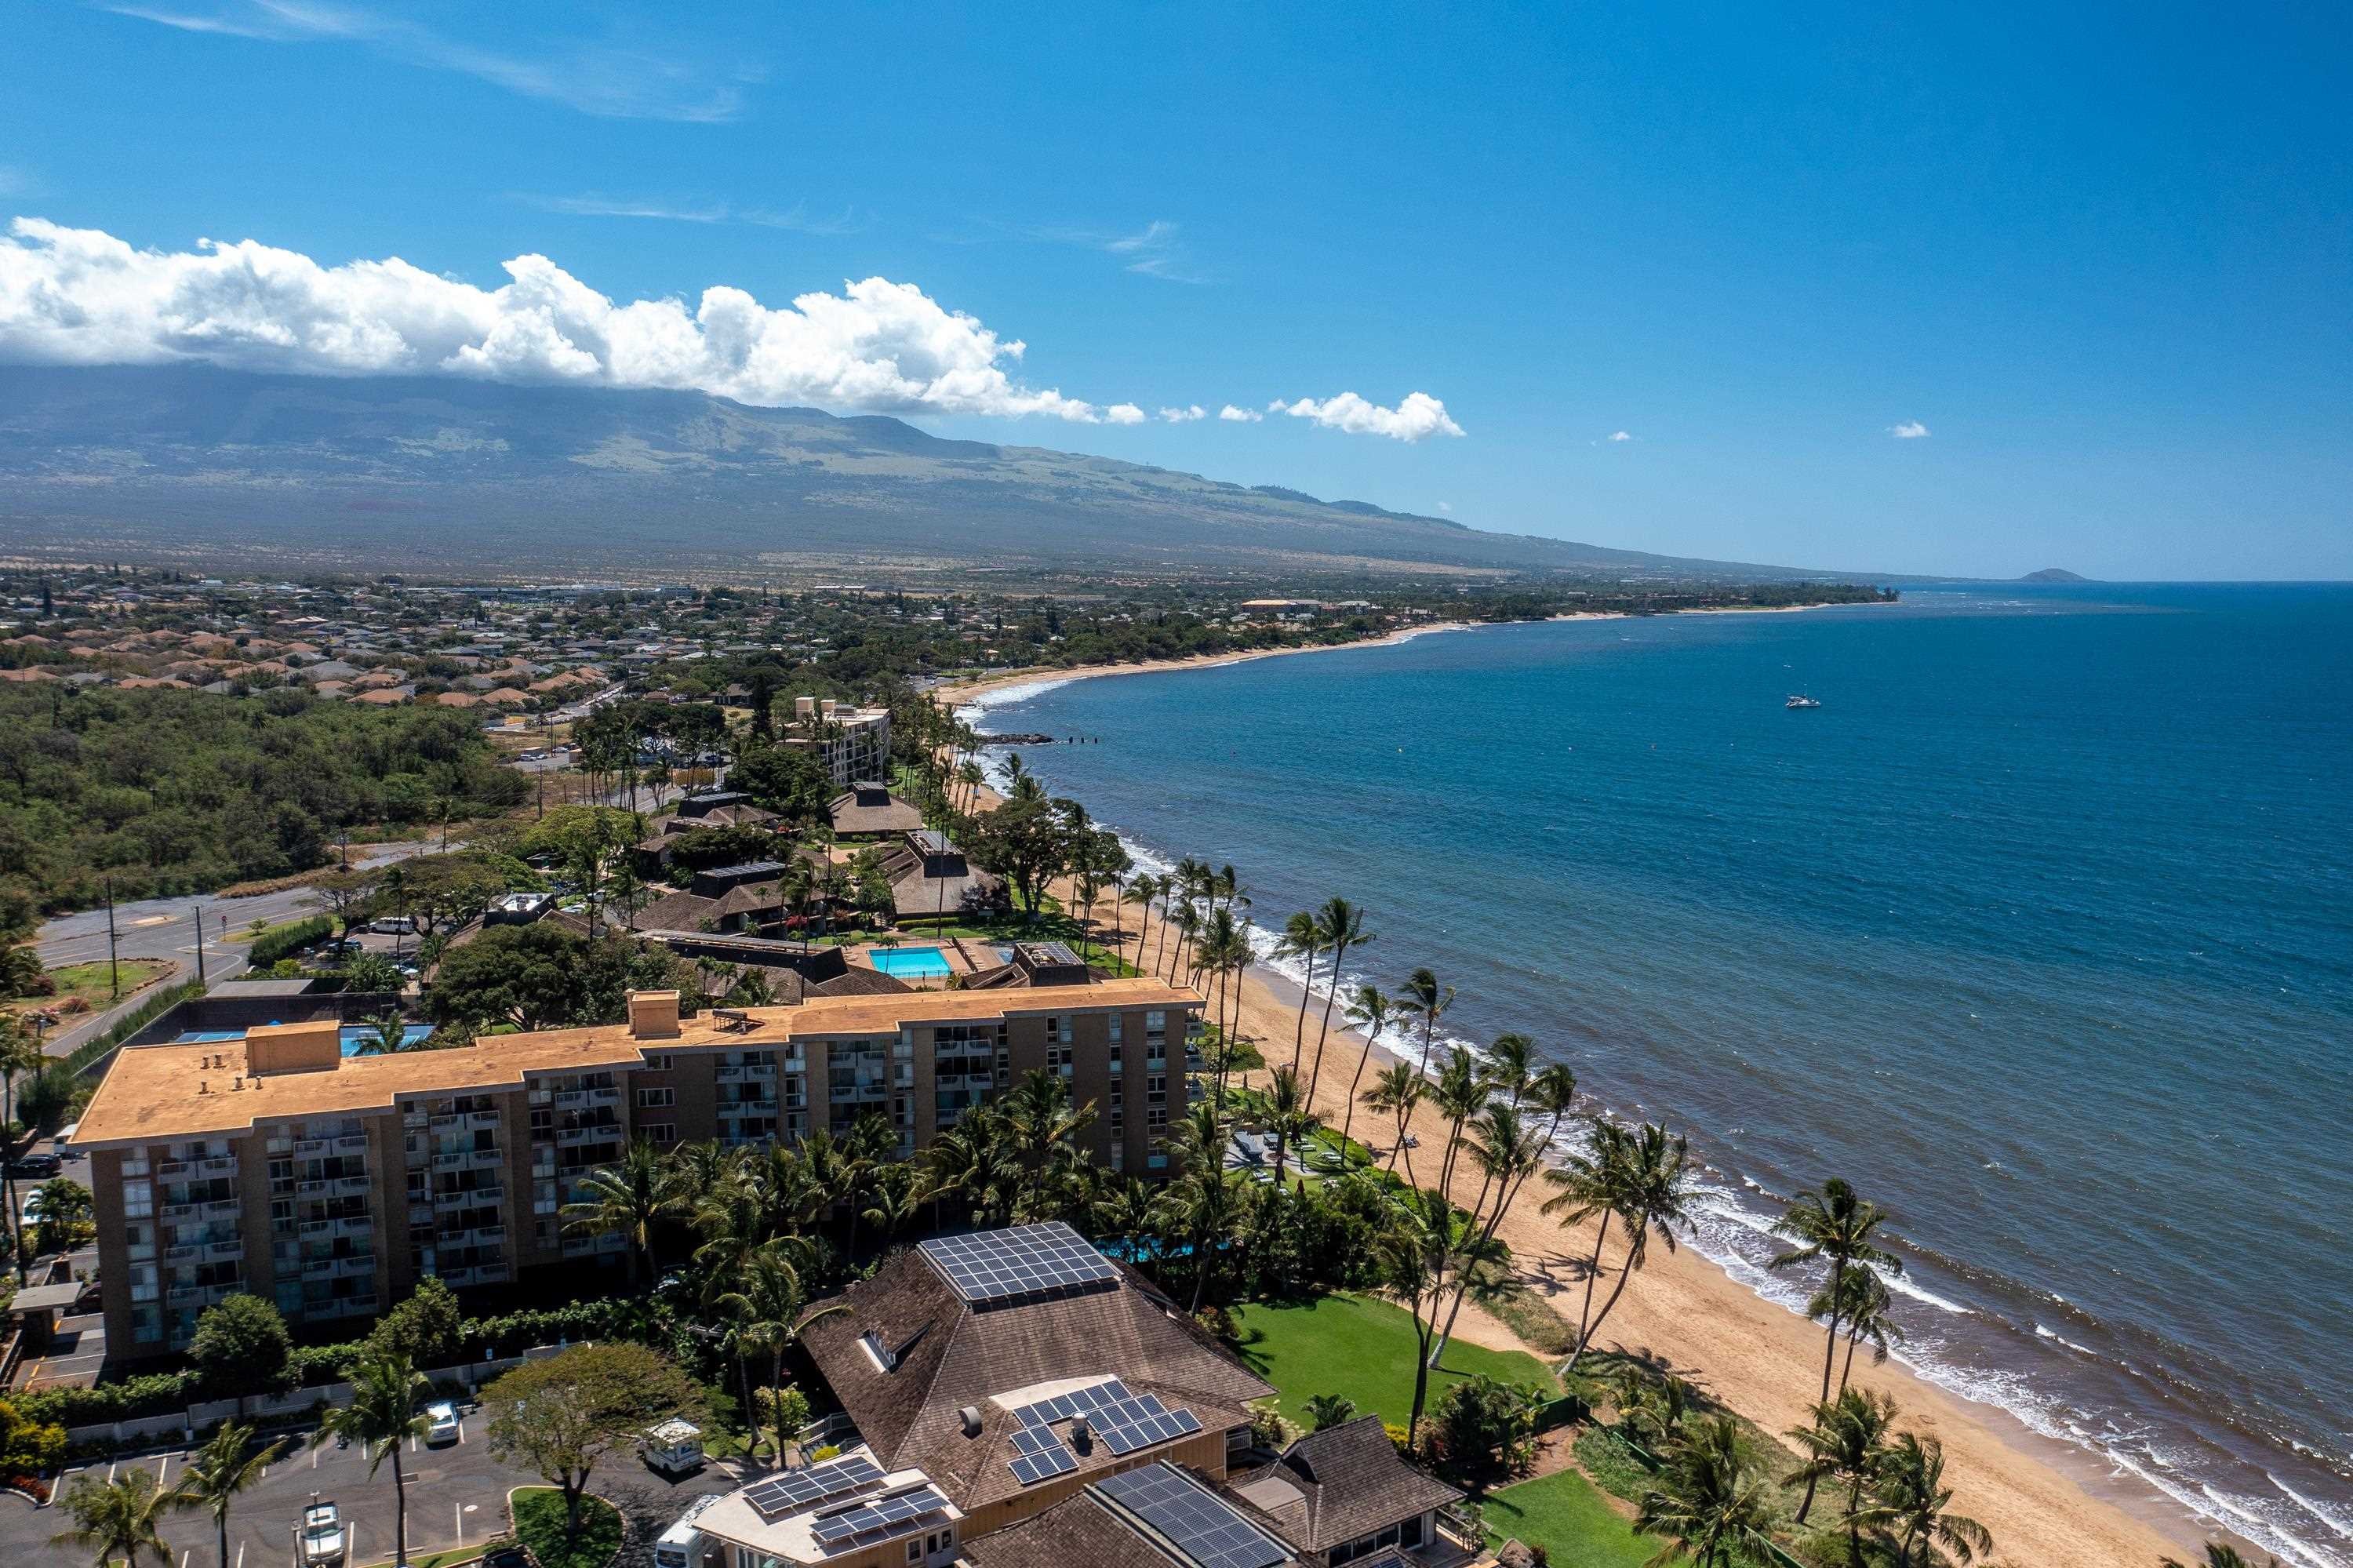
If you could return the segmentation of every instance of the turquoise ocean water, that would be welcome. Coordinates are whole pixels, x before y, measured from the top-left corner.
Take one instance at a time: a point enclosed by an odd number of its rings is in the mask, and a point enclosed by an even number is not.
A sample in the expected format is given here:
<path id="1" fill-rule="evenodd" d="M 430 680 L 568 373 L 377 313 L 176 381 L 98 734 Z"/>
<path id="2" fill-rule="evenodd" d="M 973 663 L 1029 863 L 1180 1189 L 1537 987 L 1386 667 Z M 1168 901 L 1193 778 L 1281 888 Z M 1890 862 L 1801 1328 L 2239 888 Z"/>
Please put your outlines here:
<path id="1" fill-rule="evenodd" d="M 999 694 L 980 727 L 1100 738 L 1022 754 L 1056 792 L 1076 795 L 1148 861 L 1192 853 L 1239 866 L 1267 926 L 1337 891 L 1368 906 L 1379 938 L 1349 968 L 1388 988 L 1422 963 L 1461 990 L 1449 1031 L 1474 1042 L 1518 1028 L 1574 1065 L 1598 1106 L 1686 1128 L 1711 1167 L 1697 1245 L 1775 1299 L 1801 1298 L 1806 1282 L 1764 1275 L 1765 1227 L 1788 1192 L 1838 1173 L 1895 1212 L 1905 1248 L 1905 1359 L 1952 1390 L 1991 1403 L 2296 1563 L 2353 1562 L 2353 588 L 2101 586 L 1910 591 L 1897 607 L 1513 626 L 1205 670 L 1083 680 Z"/>

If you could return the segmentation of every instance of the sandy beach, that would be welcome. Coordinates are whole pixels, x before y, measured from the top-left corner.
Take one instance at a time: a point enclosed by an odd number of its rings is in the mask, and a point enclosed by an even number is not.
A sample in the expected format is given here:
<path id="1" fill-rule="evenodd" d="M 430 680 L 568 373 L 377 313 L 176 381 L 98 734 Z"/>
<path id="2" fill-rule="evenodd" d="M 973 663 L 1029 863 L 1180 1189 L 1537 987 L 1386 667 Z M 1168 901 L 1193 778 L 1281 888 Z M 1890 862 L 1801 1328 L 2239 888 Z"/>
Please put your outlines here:
<path id="1" fill-rule="evenodd" d="M 2065 1563 L 2080 1568 L 2152 1568 L 2163 1556 L 2194 1558 L 2203 1535 L 2195 1521 L 2161 1495 L 2073 1447 L 2042 1437 L 2000 1409 L 1959 1399 L 1893 1361 L 1879 1368 L 1857 1362 L 1855 1381 L 1894 1397 L 1902 1426 L 1936 1436 L 1945 1446 L 1957 1509 L 1980 1520 L 1996 1538 L 1995 1562 L 2011 1564 Z M 1654 1244 L 1645 1268 L 1636 1274 L 1596 1344 L 1654 1357 L 1769 1430 L 1787 1430 L 1805 1419 L 1820 1373 L 1820 1329 L 1753 1293 L 1713 1263 L 1684 1248 L 1671 1253 Z M 1525 1200 L 1500 1227 L 1532 1288 L 1552 1295 L 1573 1323 L 1582 1286 L 1579 1239 L 1536 1212 L 1534 1200 Z M 1276 972 L 1259 966 L 1245 976 L 1240 1001 L 1241 1033 L 1258 1042 L 1271 1064 L 1291 1059 L 1300 990 Z M 1368 1083 L 1389 1053 L 1369 1050 L 1363 1039 L 1335 1028 L 1326 1051 L 1316 1102 L 1331 1127 L 1342 1124 L 1353 1084 Z M 1314 649 L 1287 649 L 1097 671 L 1030 671 L 958 686 L 939 694 L 955 702 L 1034 682 L 1212 665 Z M 1443 1146 L 1444 1123 L 1425 1107 L 1411 1126 L 1422 1150 Z M 1388 1128 L 1360 1109 L 1352 1132 L 1385 1148 Z M 1603 1256 L 1606 1292 L 1623 1255 L 1614 1242 Z M 1489 1319 L 1465 1336 L 1489 1341 L 1509 1332 Z M 1306 1049 L 1314 1053 L 1320 1001 L 1307 1010 Z M 1467 1207 L 1475 1196 L 1476 1181 L 1458 1180 L 1454 1197 Z M 1144 931 L 1147 961 L 1161 939 L 1157 921 Z M 1137 913 L 1123 912 L 1134 957 Z M 1110 927 L 1110 909 L 1097 907 L 1097 925 Z"/>

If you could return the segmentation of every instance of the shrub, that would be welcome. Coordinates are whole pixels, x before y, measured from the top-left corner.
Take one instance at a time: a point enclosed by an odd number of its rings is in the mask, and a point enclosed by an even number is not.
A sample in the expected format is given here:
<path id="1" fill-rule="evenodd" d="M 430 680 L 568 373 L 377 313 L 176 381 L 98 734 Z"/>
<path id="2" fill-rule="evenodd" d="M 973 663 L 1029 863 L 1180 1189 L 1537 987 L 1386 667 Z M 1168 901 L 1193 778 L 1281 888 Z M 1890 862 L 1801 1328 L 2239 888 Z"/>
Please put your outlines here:
<path id="1" fill-rule="evenodd" d="M 267 969 L 296 949 L 307 947 L 322 939 L 332 932 L 333 923 L 331 916 L 322 915 L 291 922 L 267 929 L 256 938 L 248 950 L 248 964 L 256 970 Z"/>
<path id="2" fill-rule="evenodd" d="M 1441 1456 L 1451 1464 L 1466 1471 L 1517 1473 L 1533 1462 L 1536 1436 L 1535 1414 L 1541 1404 L 1541 1394 L 1482 1372 L 1454 1385 L 1440 1399 L 1431 1436 Z"/>

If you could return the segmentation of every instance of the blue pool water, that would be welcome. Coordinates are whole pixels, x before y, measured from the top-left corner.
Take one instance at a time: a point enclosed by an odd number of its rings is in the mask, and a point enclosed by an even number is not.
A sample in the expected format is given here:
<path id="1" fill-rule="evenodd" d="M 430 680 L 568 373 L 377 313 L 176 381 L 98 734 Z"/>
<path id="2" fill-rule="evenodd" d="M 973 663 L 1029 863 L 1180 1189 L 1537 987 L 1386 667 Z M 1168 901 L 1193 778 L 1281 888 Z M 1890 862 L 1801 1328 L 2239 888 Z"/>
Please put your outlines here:
<path id="1" fill-rule="evenodd" d="M 944 978 L 953 972 L 941 949 L 935 947 L 874 949 L 868 955 L 869 960 L 878 971 L 901 979 Z"/>
<path id="2" fill-rule="evenodd" d="M 2097 1478 L 2135 1477 L 2296 1564 L 2353 1565 L 2353 1366 L 2344 1339 L 2353 1272 L 2353 588 L 2337 585 L 1908 588 L 1900 606 L 1512 626 L 1203 670 L 1078 681 L 992 699 L 983 729 L 1101 736 L 1101 745 L 1022 748 L 1029 768 L 1126 836 L 1141 862 L 1192 854 L 1239 867 L 1264 927 L 1339 892 L 1366 906 L 1378 938 L 1345 976 L 1390 988 L 1420 963 L 1461 991 L 1447 1029 L 1476 1042 L 1518 1028 L 1573 1066 L 1598 1104 L 1685 1128 L 1712 1167 L 1695 1244 L 1762 1293 L 1785 1301 L 1808 1282 L 1764 1272 L 1765 1226 L 1794 1190 L 1841 1174 L 1894 1212 L 1905 1248 L 1904 1355 L 1927 1375 L 2096 1456 Z"/>
<path id="3" fill-rule="evenodd" d="M 360 1054 L 364 1044 L 376 1038 L 376 1031 L 365 1026 L 346 1026 L 341 1030 L 341 1053 L 345 1058 Z M 185 1033 L 176 1038 L 175 1044 L 216 1044 L 245 1039 L 245 1031 L 197 1031 Z M 433 1031 L 433 1025 L 412 1022 L 405 1028 L 405 1040 L 413 1045 L 429 1036 Z"/>

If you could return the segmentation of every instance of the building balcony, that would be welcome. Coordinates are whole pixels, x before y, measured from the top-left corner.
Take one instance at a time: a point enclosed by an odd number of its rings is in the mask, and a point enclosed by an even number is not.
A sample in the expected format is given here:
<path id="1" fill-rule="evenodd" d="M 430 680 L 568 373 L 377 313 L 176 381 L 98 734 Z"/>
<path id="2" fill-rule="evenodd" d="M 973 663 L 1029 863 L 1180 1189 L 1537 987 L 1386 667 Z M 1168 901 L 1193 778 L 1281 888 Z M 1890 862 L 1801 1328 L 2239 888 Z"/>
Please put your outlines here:
<path id="1" fill-rule="evenodd" d="M 243 1202 L 237 1200 L 218 1200 L 206 1202 L 196 1205 L 199 1215 L 207 1220 L 239 1219 L 243 1214 Z"/>
<path id="2" fill-rule="evenodd" d="M 470 1128 L 480 1130 L 496 1130 L 503 1125 L 502 1113 L 492 1111 L 477 1111 L 467 1113 L 466 1121 Z"/>
<path id="3" fill-rule="evenodd" d="M 331 1194 L 332 1184 L 329 1180 L 322 1178 L 298 1181 L 295 1185 L 297 1194 L 303 1197 L 323 1197 Z"/>
<path id="4" fill-rule="evenodd" d="M 301 1139 L 295 1140 L 292 1146 L 292 1151 L 297 1157 L 320 1155 L 327 1152 L 332 1140 L 325 1137 Z"/>
<path id="5" fill-rule="evenodd" d="M 232 1238 L 226 1240 L 215 1240 L 206 1244 L 205 1249 L 206 1256 L 212 1261 L 231 1261 L 241 1260 L 245 1254 L 245 1246 L 241 1239 Z"/>
<path id="6" fill-rule="evenodd" d="M 202 1244 L 180 1244 L 166 1247 L 163 1253 L 164 1261 L 168 1265 L 193 1263 L 202 1260 L 205 1249 Z"/>
<path id="7" fill-rule="evenodd" d="M 431 1224 L 435 1214 L 435 1207 L 429 1201 L 411 1201 L 408 1206 L 408 1219 L 411 1225 Z"/>
<path id="8" fill-rule="evenodd" d="M 465 1113 L 447 1113 L 431 1116 L 427 1124 L 431 1131 L 438 1132 L 461 1130 L 465 1126 L 466 1118 Z"/>
<path id="9" fill-rule="evenodd" d="M 470 1190 L 444 1192 L 435 1194 L 434 1204 L 437 1211 L 448 1212 L 499 1203 L 503 1196 L 502 1187 L 493 1184 Z"/>
<path id="10" fill-rule="evenodd" d="M 373 1183 L 370 1176 L 363 1175 L 346 1175 L 333 1179 L 332 1189 L 334 1195 L 347 1197 L 366 1197 L 372 1192 Z"/>
<path id="11" fill-rule="evenodd" d="M 154 1173 L 157 1180 L 185 1179 L 193 1172 L 195 1161 L 184 1160 L 165 1160 L 155 1164 Z"/>
<path id="12" fill-rule="evenodd" d="M 567 1147 L 592 1143 L 616 1141 L 622 1136 L 622 1129 L 617 1123 L 558 1129 L 557 1142 Z"/>
<path id="13" fill-rule="evenodd" d="M 436 1170 L 447 1171 L 487 1168 L 503 1163 L 504 1154 L 500 1149 L 478 1149 L 437 1152 L 431 1161 Z"/>
<path id="14" fill-rule="evenodd" d="M 174 1285 L 166 1292 L 166 1303 L 175 1308 L 204 1308 L 217 1304 L 238 1290 L 235 1285 Z"/>
<path id="15" fill-rule="evenodd" d="M 779 1101 L 773 1097 L 745 1098 L 721 1104 L 715 1113 L 723 1118 L 756 1115 L 773 1115 L 778 1110 Z"/>

